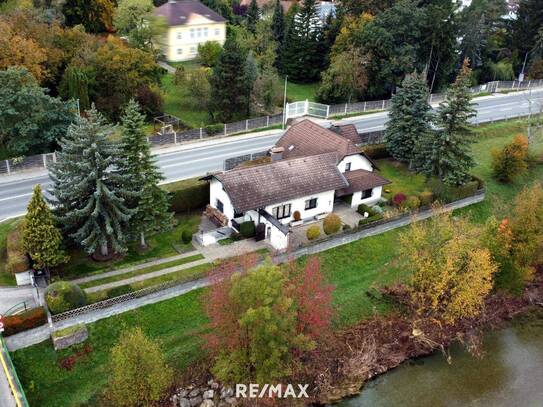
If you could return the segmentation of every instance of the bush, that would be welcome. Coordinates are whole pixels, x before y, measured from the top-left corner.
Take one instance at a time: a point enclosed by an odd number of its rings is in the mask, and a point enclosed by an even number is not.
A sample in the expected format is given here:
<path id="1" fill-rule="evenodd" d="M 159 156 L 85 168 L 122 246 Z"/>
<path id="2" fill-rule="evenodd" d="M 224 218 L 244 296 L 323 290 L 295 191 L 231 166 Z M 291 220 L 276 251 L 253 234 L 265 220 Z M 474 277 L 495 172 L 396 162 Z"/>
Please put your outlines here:
<path id="1" fill-rule="evenodd" d="M 212 41 L 206 41 L 205 43 L 198 45 L 198 59 L 201 64 L 208 67 L 214 67 L 216 64 L 219 56 L 222 50 L 221 46 L 218 42 Z"/>
<path id="2" fill-rule="evenodd" d="M 45 311 L 43 307 L 31 309 L 16 315 L 5 316 L 4 320 L 5 328 L 4 335 L 7 336 L 11 335 L 30 329 L 43 325 L 47 323 L 47 317 Z"/>
<path id="3" fill-rule="evenodd" d="M 222 124 L 212 124 L 204 127 L 205 130 L 208 135 L 214 135 L 225 132 L 224 131 L 224 125 Z"/>
<path id="4" fill-rule="evenodd" d="M 363 152 L 373 159 L 379 159 L 386 158 L 390 157 L 390 153 L 387 149 L 385 144 L 375 144 L 377 145 L 372 145 L 364 147 L 362 150 Z"/>
<path id="5" fill-rule="evenodd" d="M 56 314 L 84 306 L 86 303 L 86 296 L 83 290 L 77 285 L 73 283 L 65 281 L 59 281 L 50 285 L 46 288 L 44 296 L 48 307 L 52 314 Z"/>
<path id="6" fill-rule="evenodd" d="M 295 211 L 293 214 L 294 221 L 300 221 L 301 219 L 301 215 L 299 211 Z"/>
<path id="7" fill-rule="evenodd" d="M 320 229 L 321 228 L 317 225 L 311 225 L 306 231 L 306 236 L 308 239 L 309 240 L 313 240 L 317 239 L 320 235 L 321 234 Z"/>
<path id="8" fill-rule="evenodd" d="M 170 195 L 170 210 L 176 213 L 184 213 L 198 209 L 203 209 L 209 202 L 209 185 L 203 181 L 197 184 L 189 186 L 179 190 L 173 191 Z"/>
<path id="9" fill-rule="evenodd" d="M 22 247 L 22 234 L 21 225 L 19 225 L 7 235 L 6 248 L 7 263 L 6 268 L 7 272 L 13 274 L 26 271 L 31 268 L 29 260 Z"/>
<path id="10" fill-rule="evenodd" d="M 431 205 L 433 203 L 433 199 L 434 197 L 432 192 L 430 191 L 424 191 L 420 193 L 418 197 L 420 201 L 420 205 L 425 206 Z"/>
<path id="11" fill-rule="evenodd" d="M 433 179 L 429 181 L 430 189 L 433 191 L 435 199 L 445 203 L 451 202 L 471 196 L 475 194 L 479 188 L 479 180 L 474 180 L 470 181 L 460 186 L 452 186 L 445 184 L 439 179 Z"/>
<path id="12" fill-rule="evenodd" d="M 144 85 L 137 89 L 136 99 L 139 104 L 141 108 L 142 113 L 150 120 L 162 114 L 163 110 L 164 101 L 162 96 L 160 92 L 157 88 Z"/>
<path id="13" fill-rule="evenodd" d="M 414 196 L 409 196 L 405 201 L 404 206 L 409 209 L 412 210 L 416 209 L 420 207 L 421 203 L 420 199 L 416 196 L 412 195 Z"/>
<path id="14" fill-rule="evenodd" d="M 402 207 L 407 198 L 405 194 L 401 193 L 398 193 L 394 195 L 392 199 L 393 204 L 397 207 Z"/>
<path id="15" fill-rule="evenodd" d="M 250 238 L 255 236 L 255 225 L 253 221 L 247 221 L 240 224 L 240 231 L 241 235 L 245 238 Z"/>
<path id="16" fill-rule="evenodd" d="M 522 135 L 516 135 L 512 142 L 506 145 L 502 150 L 494 151 L 492 153 L 492 163 L 493 177 L 497 179 L 498 181 L 507 183 L 512 181 L 516 177 L 527 171 L 528 167 L 528 139 Z"/>
<path id="17" fill-rule="evenodd" d="M 376 214 L 376 211 L 372 208 L 369 206 L 365 204 L 360 204 L 357 209 L 357 212 L 361 215 L 363 216 L 366 211 L 370 217 Z"/>
<path id="18" fill-rule="evenodd" d="M 328 235 L 335 233 L 336 233 L 340 230 L 342 222 L 339 216 L 333 213 L 331 213 L 325 217 L 323 224 L 323 228 L 324 232 Z"/>
<path id="19" fill-rule="evenodd" d="M 368 217 L 369 218 L 360 219 L 358 225 L 361 226 L 362 226 L 369 223 L 374 222 L 378 220 L 383 219 L 383 215 L 377 213 L 372 216 Z"/>
<path id="20" fill-rule="evenodd" d="M 188 244 L 192 242 L 192 233 L 190 230 L 186 229 L 184 229 L 181 235 L 182 241 L 184 244 Z"/>

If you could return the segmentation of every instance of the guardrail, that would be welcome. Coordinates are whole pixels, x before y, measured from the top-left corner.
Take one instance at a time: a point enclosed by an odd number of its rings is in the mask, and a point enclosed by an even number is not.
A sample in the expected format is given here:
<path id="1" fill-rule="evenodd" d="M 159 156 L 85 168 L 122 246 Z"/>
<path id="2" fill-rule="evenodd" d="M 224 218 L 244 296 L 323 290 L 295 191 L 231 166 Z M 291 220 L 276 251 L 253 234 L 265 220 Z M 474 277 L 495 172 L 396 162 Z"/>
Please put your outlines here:
<path id="1" fill-rule="evenodd" d="M 11 393 L 11 395 L 2 395 L 2 397 L 7 397 L 12 396 L 15 403 L 17 407 L 29 407 L 29 404 L 27 400 L 22 386 L 17 375 L 16 371 L 5 343 L 3 338 L 0 333 L 0 363 L 1 365 L 9 385 Z"/>

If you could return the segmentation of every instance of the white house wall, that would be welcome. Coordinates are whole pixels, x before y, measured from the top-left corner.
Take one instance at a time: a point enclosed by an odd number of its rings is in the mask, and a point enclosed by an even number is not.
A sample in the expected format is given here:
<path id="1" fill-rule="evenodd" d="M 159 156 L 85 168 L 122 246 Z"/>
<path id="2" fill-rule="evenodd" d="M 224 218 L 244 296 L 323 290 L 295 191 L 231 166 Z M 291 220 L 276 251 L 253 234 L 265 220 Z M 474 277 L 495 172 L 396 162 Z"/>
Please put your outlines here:
<path id="1" fill-rule="evenodd" d="M 345 168 L 347 163 L 351 163 L 351 167 L 350 170 L 352 171 L 356 170 L 361 169 L 369 171 L 373 171 L 373 167 L 371 163 L 368 159 L 363 156 L 359 154 L 355 154 L 344 157 L 338 164 L 338 169 L 343 173 L 345 172 Z"/>
<path id="2" fill-rule="evenodd" d="M 234 217 L 234 209 L 230 199 L 228 195 L 223 188 L 222 183 L 213 177 L 210 182 L 210 206 L 217 209 L 217 199 L 223 203 L 223 211 L 224 215 L 228 218 L 229 224 L 227 225 L 231 226 L 231 221 Z"/>
<path id="3" fill-rule="evenodd" d="M 374 205 L 378 203 L 381 197 L 382 193 L 382 186 L 372 188 L 372 196 L 368 198 L 362 199 L 361 200 L 362 192 L 357 192 L 353 193 L 351 203 L 351 207 L 356 207 L 361 204 L 365 204 L 369 206 Z"/>
<path id="4" fill-rule="evenodd" d="M 294 220 L 293 213 L 299 210 L 302 220 L 307 219 L 323 213 L 329 213 L 333 211 L 334 195 L 334 190 L 303 197 L 277 204 L 267 206 L 265 209 L 268 213 L 273 214 L 273 208 L 291 203 L 291 214 L 289 217 L 278 220 L 285 225 Z M 313 198 L 317 198 L 317 208 L 305 210 L 305 201 Z"/>
<path id="5" fill-rule="evenodd" d="M 206 42 L 213 41 L 224 44 L 226 36 L 226 26 L 224 22 L 214 22 L 205 18 L 192 18 L 189 25 L 170 26 L 165 36 L 165 42 L 162 47 L 168 61 L 174 62 L 192 60 L 198 56 L 198 45 Z"/>

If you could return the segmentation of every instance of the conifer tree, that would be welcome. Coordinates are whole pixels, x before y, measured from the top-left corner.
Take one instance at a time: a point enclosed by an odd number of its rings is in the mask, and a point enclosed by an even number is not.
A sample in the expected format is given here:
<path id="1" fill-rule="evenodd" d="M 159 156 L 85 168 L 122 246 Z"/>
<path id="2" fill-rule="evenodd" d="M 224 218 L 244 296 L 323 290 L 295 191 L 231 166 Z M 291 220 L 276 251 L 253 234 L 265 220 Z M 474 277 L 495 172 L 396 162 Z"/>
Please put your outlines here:
<path id="1" fill-rule="evenodd" d="M 285 31 L 285 19 L 283 9 L 281 5 L 280 0 L 276 0 L 274 11 L 272 18 L 272 27 L 273 37 L 276 42 L 281 46 L 283 42 Z"/>
<path id="2" fill-rule="evenodd" d="M 443 182 L 449 185 L 461 185 L 470 180 L 469 171 L 473 167 L 474 162 L 470 154 L 470 145 L 473 141 L 469 120 L 476 114 L 471 102 L 471 95 L 469 90 L 471 70 L 468 65 L 470 61 L 466 59 L 456 80 L 446 92 L 445 101 L 440 104 L 437 114 L 436 122 L 438 129 L 421 140 L 419 148 L 421 160 L 417 164 L 420 172 L 439 177 Z"/>
<path id="3" fill-rule="evenodd" d="M 229 36 L 226 41 L 218 61 L 214 68 L 210 80 L 212 92 L 212 105 L 213 111 L 217 113 L 219 120 L 226 122 L 231 120 L 245 113 L 247 105 L 247 95 L 245 79 L 242 69 L 244 65 L 245 59 L 241 49 L 234 36 Z"/>
<path id="4" fill-rule="evenodd" d="M 127 234 L 129 230 L 129 221 L 133 212 L 126 206 L 124 197 L 130 196 L 131 190 L 128 177 L 118 171 L 121 154 L 121 145 L 109 140 L 114 128 L 106 123 L 103 117 L 93 106 L 87 113 L 88 118 L 79 118 L 77 122 L 70 126 L 66 135 L 60 142 L 61 150 L 57 155 L 57 162 L 50 167 L 50 176 L 53 182 L 52 192 L 56 215 L 65 232 L 89 254 L 97 254 L 107 258 L 111 253 L 110 248 L 116 253 L 125 253 Z"/>
<path id="5" fill-rule="evenodd" d="M 425 80 L 422 75 L 414 73 L 405 77 L 401 87 L 396 94 L 392 96 L 389 114 L 390 119 L 385 130 L 385 136 L 388 152 L 397 160 L 407 162 L 411 169 L 416 155 L 416 146 L 421 135 L 430 133 L 430 123 L 432 118 L 431 107 L 428 103 L 428 89 Z"/>
<path id="6" fill-rule="evenodd" d="M 151 233 L 163 230 L 171 226 L 173 219 L 173 214 L 169 212 L 169 204 L 166 192 L 159 187 L 158 183 L 164 178 L 159 169 L 154 158 L 151 154 L 150 147 L 143 130 L 144 122 L 144 117 L 137 102 L 130 100 L 121 118 L 122 128 L 122 154 L 119 171 L 127 178 L 130 185 L 140 192 L 127 197 L 127 204 L 134 212 L 130 222 L 133 232 L 139 236 L 140 245 L 143 249 L 147 246 L 145 237 L 147 233 Z"/>
<path id="7" fill-rule="evenodd" d="M 323 32 L 321 19 L 320 19 L 315 0 L 308 0 L 303 2 L 301 9 L 295 16 L 291 24 L 289 24 L 285 37 L 284 43 L 281 49 L 281 67 L 282 71 L 295 81 L 308 82 L 314 81 L 319 78 L 325 59 L 323 52 Z"/>
<path id="8" fill-rule="evenodd" d="M 255 82 L 259 74 L 258 66 L 254 57 L 252 50 L 250 50 L 247 56 L 244 66 L 244 73 L 246 86 L 247 98 L 247 116 L 250 116 L 251 110 L 251 98 L 254 87 Z"/>
<path id="9" fill-rule="evenodd" d="M 260 18 L 260 11 L 258 6 L 256 0 L 251 0 L 251 1 L 248 8 L 246 16 L 246 21 L 248 30 L 254 33 L 255 31 L 256 24 Z"/>
<path id="10" fill-rule="evenodd" d="M 63 239 L 60 231 L 57 227 L 51 210 L 47 205 L 43 197 L 41 186 L 39 184 L 34 187 L 33 194 L 27 208 L 27 213 L 24 218 L 23 229 L 22 242 L 24 250 L 32 257 L 33 267 L 37 269 L 45 269 L 48 274 L 49 268 L 54 267 L 67 261 L 68 257 L 62 247 Z"/>

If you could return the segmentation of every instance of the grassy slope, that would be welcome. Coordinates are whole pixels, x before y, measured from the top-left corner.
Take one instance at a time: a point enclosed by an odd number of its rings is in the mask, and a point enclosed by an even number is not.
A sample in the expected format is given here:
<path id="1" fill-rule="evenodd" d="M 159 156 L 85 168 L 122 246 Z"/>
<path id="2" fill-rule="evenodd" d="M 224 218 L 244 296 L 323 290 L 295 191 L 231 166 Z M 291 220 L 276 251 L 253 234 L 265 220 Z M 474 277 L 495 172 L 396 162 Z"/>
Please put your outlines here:
<path id="1" fill-rule="evenodd" d="M 287 97 L 291 102 L 298 101 L 305 101 L 303 100 L 315 101 L 316 93 L 319 83 L 301 84 L 291 82 L 287 82 Z"/>
<path id="2" fill-rule="evenodd" d="M 6 254 L 6 245 L 7 235 L 13 228 L 16 224 L 18 220 L 10 220 L 0 223 L 0 286 L 12 286 L 16 285 L 16 281 L 14 276 L 8 273 L 5 268 L 7 263 Z"/>
<path id="3" fill-rule="evenodd" d="M 138 324 L 153 337 L 162 340 L 169 362 L 178 369 L 182 368 L 199 355 L 199 337 L 205 321 L 200 301 L 202 289 L 189 294 L 97 322 L 89 327 L 91 334 L 90 342 L 96 350 L 88 360 L 80 362 L 71 373 L 57 367 L 57 357 L 49 341 L 14 353 L 15 363 L 32 405 L 49 406 L 74 406 L 81 405 L 100 389 L 105 380 L 107 353 L 114 342 L 122 325 Z M 349 325 L 376 312 L 387 311 L 388 305 L 366 295 L 367 290 L 395 280 L 409 278 L 394 263 L 397 253 L 397 243 L 400 230 L 395 230 L 387 233 L 362 240 L 320 253 L 324 271 L 335 286 L 334 301 L 338 311 L 337 326 Z M 536 179 L 543 179 L 543 166 L 538 167 L 511 186 L 498 184 L 490 178 L 490 150 L 504 145 L 517 133 L 523 131 L 521 126 L 509 123 L 488 126 L 478 135 L 480 139 L 473 149 L 477 165 L 473 173 L 486 179 L 489 196 L 485 202 L 463 210 L 475 221 L 482 222 L 491 213 L 503 213 L 503 206 L 510 203 L 515 194 L 526 184 Z M 538 150 L 543 152 L 543 147 L 539 145 Z M 70 351 L 65 351 L 60 355 L 66 355 Z"/>

